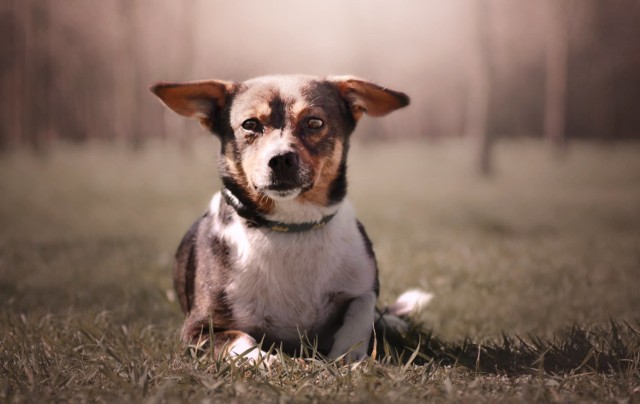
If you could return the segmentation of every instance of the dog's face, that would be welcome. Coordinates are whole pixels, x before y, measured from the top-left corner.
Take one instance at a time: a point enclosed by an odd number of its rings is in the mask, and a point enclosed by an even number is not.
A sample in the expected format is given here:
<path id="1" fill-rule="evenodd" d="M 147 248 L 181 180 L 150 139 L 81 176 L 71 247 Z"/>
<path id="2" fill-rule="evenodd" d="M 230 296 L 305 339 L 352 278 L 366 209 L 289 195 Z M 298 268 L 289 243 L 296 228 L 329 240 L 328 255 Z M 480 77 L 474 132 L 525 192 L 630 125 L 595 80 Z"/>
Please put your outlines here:
<path id="1" fill-rule="evenodd" d="M 235 145 L 232 149 L 239 154 L 240 159 L 229 163 L 240 165 L 247 178 L 250 187 L 274 200 L 293 199 L 305 193 L 322 189 L 322 196 L 327 197 L 327 191 L 337 176 L 344 154 L 347 137 L 354 127 L 354 119 L 336 87 L 326 82 L 299 77 L 271 78 L 255 79 L 245 83 L 235 97 L 230 110 L 230 123 Z M 233 153 L 225 153 L 226 158 L 233 157 Z"/>
<path id="2" fill-rule="evenodd" d="M 409 103 L 408 96 L 359 79 L 348 77 L 322 78 L 295 75 L 262 77 L 239 83 L 214 80 L 176 84 L 161 83 L 152 87 L 152 91 L 170 108 L 181 115 L 198 118 L 205 127 L 220 137 L 222 146 L 219 168 L 225 185 L 260 213 L 268 213 L 277 201 L 295 200 L 326 206 L 342 201 L 346 191 L 346 158 L 349 137 L 363 112 L 375 116 L 382 116 Z"/>

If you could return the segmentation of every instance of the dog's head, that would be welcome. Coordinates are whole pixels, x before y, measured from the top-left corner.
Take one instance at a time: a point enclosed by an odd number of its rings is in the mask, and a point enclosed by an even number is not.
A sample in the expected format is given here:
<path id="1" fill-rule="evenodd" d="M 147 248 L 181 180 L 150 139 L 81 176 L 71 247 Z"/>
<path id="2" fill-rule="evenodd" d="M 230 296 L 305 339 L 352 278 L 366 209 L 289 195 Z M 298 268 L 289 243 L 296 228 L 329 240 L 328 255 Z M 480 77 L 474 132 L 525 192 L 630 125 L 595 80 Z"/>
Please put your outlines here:
<path id="1" fill-rule="evenodd" d="M 224 185 L 246 205 L 263 214 L 268 214 L 278 202 L 294 200 L 321 206 L 330 206 L 342 200 L 346 192 L 346 158 L 349 137 L 363 113 L 373 116 L 382 116 L 409 104 L 409 99 L 405 94 L 387 89 L 366 81 L 351 77 L 337 77 L 321 78 L 295 75 L 262 77 L 239 83 L 215 80 L 180 83 L 160 83 L 151 87 L 152 92 L 158 96 L 166 106 L 181 115 L 199 119 L 203 126 L 220 137 L 222 147 L 219 166 Z"/>

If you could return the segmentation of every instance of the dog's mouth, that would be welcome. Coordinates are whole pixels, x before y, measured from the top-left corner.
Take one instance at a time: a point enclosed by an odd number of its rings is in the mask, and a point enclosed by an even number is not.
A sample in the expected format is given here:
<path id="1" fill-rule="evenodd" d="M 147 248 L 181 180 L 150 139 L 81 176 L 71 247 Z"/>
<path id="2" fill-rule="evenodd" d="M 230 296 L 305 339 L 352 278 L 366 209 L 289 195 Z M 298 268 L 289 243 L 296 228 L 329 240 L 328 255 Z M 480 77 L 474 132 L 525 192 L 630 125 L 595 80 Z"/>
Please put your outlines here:
<path id="1" fill-rule="evenodd" d="M 273 200 L 278 201 L 286 201 L 291 200 L 298 196 L 301 192 L 300 188 L 297 188 L 289 190 L 270 190 L 268 189 L 263 191 L 264 194 Z"/>
<path id="2" fill-rule="evenodd" d="M 286 201 L 291 200 L 303 193 L 309 190 L 313 187 L 314 183 L 313 177 L 310 171 L 300 168 L 294 172 L 284 174 L 272 172 L 264 173 L 255 176 L 252 182 L 254 189 L 261 194 L 266 196 L 275 201 Z"/>
<path id="3" fill-rule="evenodd" d="M 261 187 L 256 187 L 257 190 L 272 199 L 278 201 L 284 201 L 291 200 L 303 193 L 312 188 L 312 184 L 307 184 L 303 185 L 287 181 L 270 182 L 267 186 Z"/>

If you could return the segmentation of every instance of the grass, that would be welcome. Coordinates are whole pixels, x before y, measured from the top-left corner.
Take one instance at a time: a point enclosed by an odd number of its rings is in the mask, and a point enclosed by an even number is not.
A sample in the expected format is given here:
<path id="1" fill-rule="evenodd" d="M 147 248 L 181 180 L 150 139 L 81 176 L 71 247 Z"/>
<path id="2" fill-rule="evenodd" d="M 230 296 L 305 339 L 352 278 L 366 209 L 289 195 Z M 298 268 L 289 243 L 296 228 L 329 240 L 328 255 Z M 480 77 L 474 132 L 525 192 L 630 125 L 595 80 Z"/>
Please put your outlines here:
<path id="1" fill-rule="evenodd" d="M 543 146 L 530 142 L 503 142 L 496 151 L 497 176 L 487 181 L 472 175 L 472 152 L 464 143 L 377 145 L 355 145 L 350 160 L 350 196 L 373 241 L 380 266 L 381 302 L 388 303 L 408 287 L 423 287 L 437 296 L 425 312 L 414 320 L 421 325 L 421 351 L 406 365 L 383 359 L 350 366 L 335 362 L 283 357 L 269 370 L 222 361 L 206 352 L 183 351 L 177 341 L 182 319 L 168 275 L 173 252 L 184 231 L 205 207 L 218 184 L 213 158 L 217 145 L 213 139 L 201 138 L 187 154 L 170 144 L 154 144 L 137 154 L 118 146 L 93 144 L 80 148 L 63 144 L 43 158 L 20 151 L 0 157 L 0 346 L 0 402 L 78 401 L 355 401 L 359 402 L 420 401 L 640 401 L 640 161 L 640 145 L 575 143 L 565 161 L 557 163 Z M 413 348 L 418 344 L 416 332 L 406 342 Z"/>

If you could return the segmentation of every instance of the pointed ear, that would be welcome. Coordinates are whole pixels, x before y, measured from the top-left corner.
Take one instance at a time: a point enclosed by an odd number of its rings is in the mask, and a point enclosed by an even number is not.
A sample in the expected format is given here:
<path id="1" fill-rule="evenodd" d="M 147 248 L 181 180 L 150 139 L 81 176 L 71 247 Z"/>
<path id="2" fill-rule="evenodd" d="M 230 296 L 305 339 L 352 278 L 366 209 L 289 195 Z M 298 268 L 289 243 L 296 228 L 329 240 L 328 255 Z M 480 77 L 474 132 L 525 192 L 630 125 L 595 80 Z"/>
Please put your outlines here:
<path id="1" fill-rule="evenodd" d="M 236 86 L 234 82 L 215 80 L 208 80 L 204 81 L 196 81 L 180 83 L 158 83 L 150 87 L 150 91 L 154 93 L 166 106 L 175 112 L 183 116 L 203 119 L 207 119 L 216 110 L 224 107 L 227 99 Z"/>
<path id="2" fill-rule="evenodd" d="M 335 83 L 343 97 L 347 100 L 351 108 L 353 115 L 356 120 L 360 118 L 363 112 L 375 117 L 383 116 L 395 110 L 409 105 L 410 99 L 406 94 L 385 88 L 364 80 L 349 76 L 341 76 L 337 77 L 329 77 L 329 80 Z"/>

